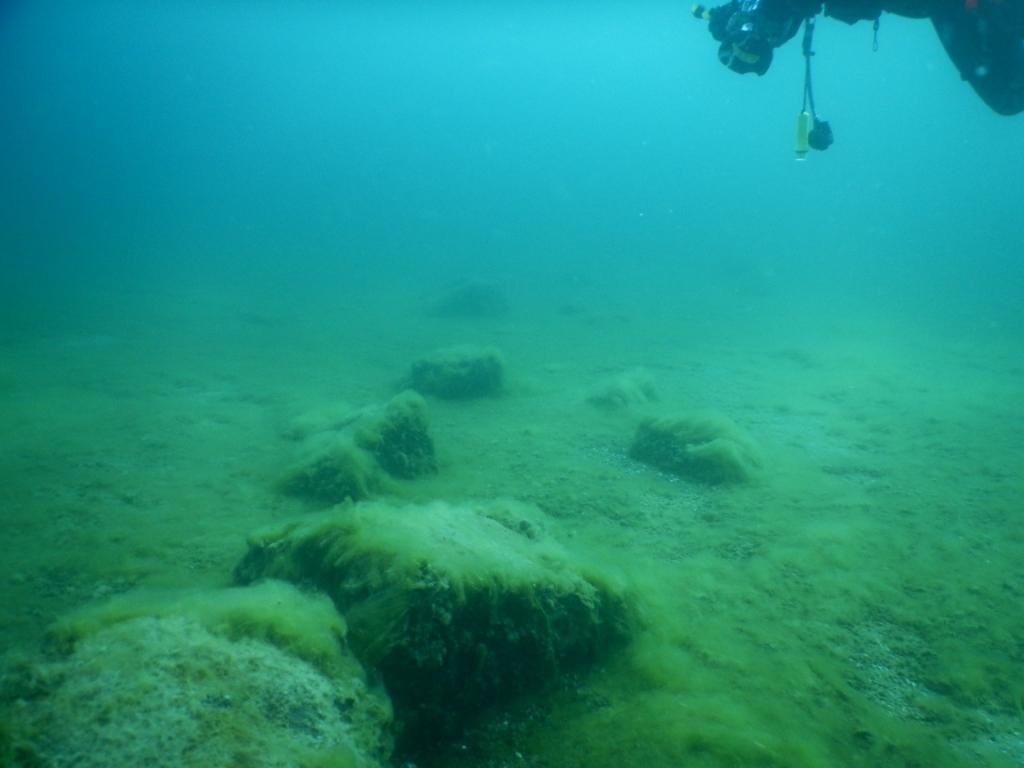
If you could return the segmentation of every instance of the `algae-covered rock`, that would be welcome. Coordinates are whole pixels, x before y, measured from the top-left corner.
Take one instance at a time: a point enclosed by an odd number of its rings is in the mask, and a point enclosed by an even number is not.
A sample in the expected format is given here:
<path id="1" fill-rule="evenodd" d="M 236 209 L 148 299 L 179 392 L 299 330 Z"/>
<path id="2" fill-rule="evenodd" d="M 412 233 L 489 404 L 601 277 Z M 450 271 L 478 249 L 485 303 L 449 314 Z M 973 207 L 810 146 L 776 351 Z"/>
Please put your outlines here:
<path id="1" fill-rule="evenodd" d="M 439 350 L 413 363 L 409 376 L 410 385 L 419 392 L 447 399 L 466 399 L 499 394 L 505 384 L 505 362 L 500 352 L 490 347 L 459 346 Z"/>
<path id="2" fill-rule="evenodd" d="M 540 690 L 556 681 L 563 672 L 583 667 L 623 642 L 630 631 L 631 612 L 622 594 L 603 579 L 578 566 L 565 551 L 543 534 L 536 509 L 508 501 L 459 507 L 443 503 L 402 507 L 370 502 L 322 514 L 252 536 L 247 554 L 235 571 L 240 582 L 269 577 L 312 583 L 329 594 L 347 618 L 351 647 L 363 663 L 379 671 L 392 698 L 399 723 L 402 750 L 423 755 L 454 736 L 479 713 L 507 701 L 520 693 Z"/>
<path id="3" fill-rule="evenodd" d="M 622 373 L 605 382 L 586 399 L 588 403 L 604 410 L 619 411 L 656 402 L 659 398 L 653 377 L 645 370 L 637 368 Z"/>
<path id="4" fill-rule="evenodd" d="M 318 431 L 303 442 L 299 457 L 279 481 L 279 487 L 285 493 L 328 505 L 342 502 L 366 499 L 378 491 L 385 476 L 403 479 L 410 479 L 436 470 L 434 443 L 429 431 L 429 419 L 426 403 L 420 395 L 410 390 L 398 395 L 384 405 L 361 409 L 344 417 L 339 428 Z"/>
<path id="5" fill-rule="evenodd" d="M 638 427 L 630 451 L 633 458 L 689 480 L 710 484 L 734 483 L 748 481 L 754 477 L 762 462 L 755 442 L 732 422 L 722 415 L 710 412 L 705 412 L 644 420 Z"/>
<path id="6" fill-rule="evenodd" d="M 359 445 L 370 452 L 384 471 L 395 477 L 408 479 L 436 471 L 436 463 L 434 443 L 429 431 L 429 418 L 426 404 L 421 395 L 411 391 L 406 391 L 394 397 L 383 409 L 368 414 L 356 422 L 356 438 Z"/>
<path id="7" fill-rule="evenodd" d="M 360 500 L 368 497 L 377 489 L 379 482 L 376 463 L 372 455 L 356 444 L 349 433 L 319 435 L 305 445 L 301 456 L 285 473 L 279 482 L 279 487 L 284 493 L 329 505 L 349 500 Z"/>
<path id="8" fill-rule="evenodd" d="M 242 588 L 191 590 L 136 590 L 84 608 L 61 618 L 49 631 L 50 646 L 66 654 L 71 652 L 77 643 L 117 623 L 144 617 L 181 617 L 196 621 L 213 633 L 231 640 L 248 639 L 265 641 L 313 665 L 328 675 L 358 676 L 362 674 L 361 667 L 348 650 L 346 643 L 347 626 L 330 599 L 325 594 L 304 592 L 289 582 L 267 580 L 254 585 Z"/>
<path id="9" fill-rule="evenodd" d="M 332 633 L 332 621 L 323 604 L 286 585 L 212 592 L 193 601 L 187 597 L 178 602 L 179 614 L 166 599 L 153 615 L 145 615 L 143 602 L 78 618 L 72 642 L 62 646 L 61 655 L 41 663 L 36 672 L 48 682 L 45 692 L 15 708 L 17 733 L 32 744 L 41 765 L 64 767 L 150 766 L 172 768 L 187 766 L 275 768 L 330 764 L 374 768 L 384 764 L 390 753 L 388 700 L 368 687 L 357 663 L 316 665 L 288 651 L 288 641 L 279 645 L 265 638 L 267 609 L 256 610 L 252 635 L 245 630 L 244 605 L 254 608 L 261 599 L 276 602 L 282 628 L 291 616 L 305 627 L 310 616 L 320 616 Z"/>

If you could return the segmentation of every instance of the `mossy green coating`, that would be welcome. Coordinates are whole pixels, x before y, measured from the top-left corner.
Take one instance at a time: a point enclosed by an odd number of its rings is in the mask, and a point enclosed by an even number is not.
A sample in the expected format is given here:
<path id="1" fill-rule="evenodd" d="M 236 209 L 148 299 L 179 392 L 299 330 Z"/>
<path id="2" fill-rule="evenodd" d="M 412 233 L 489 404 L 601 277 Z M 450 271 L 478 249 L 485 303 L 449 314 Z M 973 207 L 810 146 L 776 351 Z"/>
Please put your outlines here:
<path id="1" fill-rule="evenodd" d="M 429 416 L 427 406 L 421 395 L 412 391 L 405 391 L 390 400 L 384 408 L 359 420 L 356 425 L 356 439 L 359 445 L 371 453 L 383 470 L 393 477 L 409 479 L 436 471 L 435 446 L 429 430 Z"/>
<path id="2" fill-rule="evenodd" d="M 0 768 L 11 768 L 14 764 L 14 748 L 13 737 L 10 727 L 7 722 L 0 720 Z"/>
<path id="3" fill-rule="evenodd" d="M 429 428 L 429 416 L 427 406 L 422 396 L 410 390 L 401 393 L 383 405 L 363 408 L 340 419 L 341 428 L 316 431 L 303 442 L 298 460 L 285 472 L 278 486 L 284 493 L 324 505 L 367 499 L 379 491 L 388 477 L 407 480 L 436 471 L 435 447 Z"/>
<path id="4" fill-rule="evenodd" d="M 762 464 L 758 449 L 752 439 L 724 416 L 710 412 L 646 419 L 638 426 L 630 451 L 631 457 L 655 467 L 692 481 L 709 484 L 739 483 L 753 479 Z"/>
<path id="5" fill-rule="evenodd" d="M 300 768 L 360 768 L 360 758 L 351 748 L 343 747 L 338 747 L 325 752 L 317 751 L 302 757 L 299 764 Z"/>
<path id="6" fill-rule="evenodd" d="M 380 670 L 402 726 L 400 747 L 414 754 L 426 754 L 460 733 L 477 715 L 524 692 L 543 690 L 567 671 L 584 667 L 623 643 L 631 632 L 633 616 L 626 598 L 610 584 L 578 567 L 562 548 L 539 533 L 536 510 L 510 501 L 468 506 L 442 504 L 400 507 L 377 503 L 358 504 L 252 537 L 249 552 L 235 571 L 241 583 L 267 576 L 314 583 L 330 595 L 348 620 L 352 648 L 363 663 Z"/>
<path id="7" fill-rule="evenodd" d="M 648 371 L 639 368 L 635 368 L 617 375 L 604 383 L 586 399 L 589 404 L 607 411 L 622 411 L 656 402 L 660 399 L 653 377 Z"/>
<path id="8" fill-rule="evenodd" d="M 303 457 L 290 468 L 279 482 L 279 486 L 284 493 L 327 505 L 341 502 L 368 498 L 378 487 L 377 469 L 373 456 L 354 443 L 349 435 L 325 434 L 307 446 Z"/>
<path id="9" fill-rule="evenodd" d="M 112 766 L 149 766 L 167 768 L 185 766 L 291 768 L 300 754 L 323 765 L 343 765 L 353 768 L 379 768 L 390 754 L 388 727 L 390 709 L 386 700 L 368 688 L 361 675 L 329 675 L 266 642 L 241 637 L 234 641 L 210 631 L 198 621 L 181 615 L 134 617 L 108 624 L 81 638 L 67 654 L 41 664 L 40 675 L 49 682 L 45 694 L 19 708 L 19 732 L 34 745 L 44 765 L 101 768 Z M 338 761 L 341 754 L 352 758 L 347 764 Z"/>
<path id="10" fill-rule="evenodd" d="M 419 392 L 441 398 L 457 400 L 496 395 L 503 390 L 505 379 L 505 362 L 500 352 L 491 347 L 459 346 L 439 350 L 413 363 L 409 376 L 409 384 Z"/>
<path id="11" fill-rule="evenodd" d="M 82 609 L 62 618 L 50 631 L 50 646 L 69 654 L 79 642 L 121 622 L 143 617 L 185 617 L 199 623 L 208 631 L 231 640 L 249 639 L 266 642 L 315 666 L 326 674 L 362 674 L 346 648 L 347 627 L 329 599 L 322 594 L 306 592 L 287 582 L 268 580 L 243 588 L 173 591 L 139 590 Z"/>
<path id="12" fill-rule="evenodd" d="M 0 559 L 0 631 L 6 656 L 37 651 L 42 625 L 92 597 L 141 585 L 189 587 L 220 584 L 241 554 L 244 534 L 298 514 L 303 505 L 274 493 L 270 481 L 285 465 L 282 455 L 320 432 L 343 432 L 367 403 L 404 372 L 415 356 L 456 338 L 496 341 L 515 362 L 515 396 L 477 402 L 429 400 L 445 468 L 434 476 L 379 488 L 420 500 L 525 497 L 545 511 L 542 527 L 576 554 L 626 574 L 647 622 L 628 650 L 558 689 L 571 698 L 552 710 L 550 697 L 526 696 L 519 717 L 503 706 L 488 750 L 461 736 L 439 768 L 530 765 L 551 768 L 694 767 L 791 768 L 991 768 L 1023 765 L 1021 656 L 1024 541 L 1020 398 L 1024 350 L 1016 312 L 991 311 L 996 291 L 978 291 L 977 307 L 941 290 L 929 320 L 913 300 L 944 267 L 924 257 L 904 273 L 907 287 L 858 294 L 840 280 L 806 280 L 808 261 L 723 262 L 719 292 L 683 258 L 661 298 L 610 285 L 618 274 L 582 253 L 600 283 L 579 289 L 538 280 L 516 321 L 489 326 L 426 320 L 415 312 L 419 288 L 378 270 L 383 288 L 344 297 L 330 284 L 320 313 L 304 291 L 239 292 L 227 283 L 190 298 L 144 279 L 109 302 L 85 289 L 76 305 L 62 290 L 28 308 L 39 333 L 5 323 L 2 373 L 4 557 Z M 637 415 L 670 415 L 676 407 L 718 407 L 755 435 L 769 463 L 754 482 L 724 486 L 692 483 L 626 458 Z M 584 401 L 618 373 L 640 363 L 654 373 L 663 402 L 605 412 Z M 267 324 L 237 323 L 242 295 L 258 299 Z M 848 277 L 872 248 L 851 244 Z M 331 404 L 283 433 L 292 416 Z M 556 314 L 562 302 L 586 308 L 575 316 Z"/>

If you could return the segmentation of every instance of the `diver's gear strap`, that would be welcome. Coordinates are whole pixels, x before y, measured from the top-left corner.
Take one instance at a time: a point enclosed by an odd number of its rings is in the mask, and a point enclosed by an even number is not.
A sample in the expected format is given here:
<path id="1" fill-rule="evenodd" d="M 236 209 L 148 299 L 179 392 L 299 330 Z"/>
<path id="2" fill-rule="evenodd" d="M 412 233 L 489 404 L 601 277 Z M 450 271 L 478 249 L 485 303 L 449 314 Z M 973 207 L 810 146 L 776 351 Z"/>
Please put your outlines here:
<path id="1" fill-rule="evenodd" d="M 812 118 L 816 119 L 816 115 L 813 92 L 811 66 L 811 59 L 814 55 L 813 46 L 813 39 L 815 24 L 815 16 L 810 16 L 805 19 L 802 49 L 805 60 L 805 72 L 803 102 L 803 111 L 810 111 Z"/>

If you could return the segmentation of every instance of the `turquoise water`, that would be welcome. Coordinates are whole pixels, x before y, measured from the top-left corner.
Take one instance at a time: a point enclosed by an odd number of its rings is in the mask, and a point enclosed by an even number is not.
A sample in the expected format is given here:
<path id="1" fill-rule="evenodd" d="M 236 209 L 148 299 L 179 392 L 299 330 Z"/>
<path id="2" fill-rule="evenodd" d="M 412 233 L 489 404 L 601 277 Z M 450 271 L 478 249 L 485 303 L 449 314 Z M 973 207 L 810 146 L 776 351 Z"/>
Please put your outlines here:
<path id="1" fill-rule="evenodd" d="M 535 508 L 551 541 L 622 587 L 641 617 L 629 643 L 583 671 L 494 708 L 451 743 L 393 760 L 448 766 L 998 766 L 1023 764 L 1024 546 L 1021 536 L 1024 264 L 1020 226 L 1021 120 L 994 115 L 956 75 L 929 23 L 884 16 L 875 54 L 869 24 L 818 23 L 815 84 L 818 107 L 836 131 L 836 146 L 797 164 L 791 146 L 803 81 L 798 41 L 783 47 L 765 78 L 733 75 L 716 62 L 716 45 L 683 3 L 130 3 L 9 2 L 0 9 L 0 434 L 0 508 L 6 524 L 0 568 L 0 626 L 6 663 L 53 664 L 52 626 L 76 610 L 152 590 L 215 592 L 229 585 L 251 531 L 318 513 L 324 505 L 280 492 L 280 477 L 296 460 L 295 425 L 314 414 L 383 404 L 403 388 L 411 363 L 439 348 L 468 344 L 497 348 L 507 369 L 501 394 L 467 401 L 427 397 L 438 472 L 388 483 L 373 494 L 394 505 L 513 498 Z M 648 466 L 629 455 L 638 422 L 693 410 L 722 413 L 758 446 L 761 464 L 753 481 L 715 487 Z M 69 765 L 19 713 L 58 700 L 50 688 L 10 684 L 2 699 L 24 765 L 30 753 Z M 436 309 L 468 285 L 495 303 L 451 314 Z M 256 765 L 348 765 L 283 753 Z M 594 407 L 610 387 L 622 396 L 621 408 Z"/>

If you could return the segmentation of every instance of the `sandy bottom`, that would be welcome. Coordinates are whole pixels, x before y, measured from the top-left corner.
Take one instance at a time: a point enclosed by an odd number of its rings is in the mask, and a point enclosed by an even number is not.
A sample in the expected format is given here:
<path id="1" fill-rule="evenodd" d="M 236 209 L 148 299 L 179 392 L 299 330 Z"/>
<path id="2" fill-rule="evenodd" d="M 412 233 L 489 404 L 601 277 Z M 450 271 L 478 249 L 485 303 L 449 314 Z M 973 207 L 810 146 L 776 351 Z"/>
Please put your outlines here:
<path id="1" fill-rule="evenodd" d="M 331 299 L 196 288 L 93 296 L 73 306 L 49 308 L 4 334 L 0 351 L 0 498 L 5 526 L 0 564 L 0 641 L 10 654 L 34 652 L 54 618 L 85 603 L 142 586 L 223 586 L 253 529 L 312 509 L 272 489 L 295 447 L 283 434 L 296 415 L 339 402 L 364 405 L 391 397 L 413 358 L 436 347 L 465 342 L 497 345 L 510 363 L 508 392 L 499 398 L 457 403 L 429 401 L 441 468 L 436 476 L 398 486 L 397 495 L 414 501 L 508 496 L 534 503 L 549 516 L 552 535 L 630 584 L 648 627 L 629 649 L 589 675 L 566 681 L 549 698 L 523 702 L 482 727 L 439 763 L 452 766 L 914 766 L 1024 765 L 1024 587 L 1022 349 L 1003 338 L 942 333 L 873 312 L 764 314 L 763 308 L 706 300 L 682 306 L 591 290 L 567 300 L 555 291 L 526 297 L 501 319 L 465 320 L 424 317 L 418 291 L 383 299 L 373 292 Z M 768 462 L 759 481 L 739 487 L 703 487 L 651 470 L 626 455 L 639 412 L 604 413 L 585 401 L 604 381 L 638 365 L 649 371 L 661 396 L 653 412 L 709 407 L 730 416 L 757 440 Z"/>

